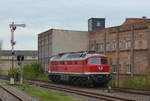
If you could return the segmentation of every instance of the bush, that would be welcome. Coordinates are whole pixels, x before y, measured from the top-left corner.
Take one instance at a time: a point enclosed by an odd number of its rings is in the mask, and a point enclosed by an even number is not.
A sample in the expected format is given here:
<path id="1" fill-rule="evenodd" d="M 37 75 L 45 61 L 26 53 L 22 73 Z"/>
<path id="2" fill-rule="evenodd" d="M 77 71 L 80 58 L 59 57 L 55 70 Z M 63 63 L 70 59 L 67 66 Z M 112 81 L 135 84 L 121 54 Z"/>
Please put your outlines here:
<path id="1" fill-rule="evenodd" d="M 142 82 L 141 84 L 140 80 L 138 80 L 132 77 L 131 77 L 127 79 L 122 83 L 122 87 L 127 88 L 141 88 L 142 86 Z"/>
<path id="2" fill-rule="evenodd" d="M 150 89 L 150 75 L 147 75 L 144 80 L 141 81 L 143 81 L 142 86 L 143 89 Z"/>
<path id="3" fill-rule="evenodd" d="M 28 64 L 23 67 L 23 77 L 27 79 L 33 79 L 37 78 L 44 73 L 42 69 L 41 64 L 37 63 L 30 63 L 32 64 Z"/>
<path id="4" fill-rule="evenodd" d="M 15 76 L 20 75 L 20 72 L 19 68 L 14 68 L 12 71 L 12 68 L 9 72 L 8 70 L 8 76 L 11 77 L 17 77 Z"/>
<path id="5" fill-rule="evenodd" d="M 115 80 L 112 80 L 108 82 L 107 86 L 116 87 L 116 83 Z"/>

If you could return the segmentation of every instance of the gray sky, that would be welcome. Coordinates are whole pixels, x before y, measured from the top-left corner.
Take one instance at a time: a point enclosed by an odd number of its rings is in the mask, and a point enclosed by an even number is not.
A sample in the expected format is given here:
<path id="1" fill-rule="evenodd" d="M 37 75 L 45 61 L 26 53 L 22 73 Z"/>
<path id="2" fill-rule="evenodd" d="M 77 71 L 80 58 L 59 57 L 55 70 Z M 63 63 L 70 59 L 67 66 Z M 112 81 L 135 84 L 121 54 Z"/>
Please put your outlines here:
<path id="1" fill-rule="evenodd" d="M 136 17 L 136 18 L 144 16 L 150 17 L 150 0 L 1 0 L 0 3 L 0 8 L 1 6 L 0 13 L 0 40 L 3 40 L 3 49 L 11 49 L 10 42 L 10 30 L 8 25 L 13 21 L 16 23 L 24 23 L 28 26 L 25 28 L 17 28 L 15 34 L 15 39 L 17 43 L 15 46 L 16 51 L 17 50 L 36 50 L 37 48 L 37 34 L 47 30 L 51 28 L 59 29 L 78 30 L 87 30 L 87 20 L 92 17 L 96 17 L 98 18 L 105 17 L 106 19 L 106 25 L 107 27 L 116 26 L 122 24 L 126 17 L 127 18 L 132 18 Z"/>

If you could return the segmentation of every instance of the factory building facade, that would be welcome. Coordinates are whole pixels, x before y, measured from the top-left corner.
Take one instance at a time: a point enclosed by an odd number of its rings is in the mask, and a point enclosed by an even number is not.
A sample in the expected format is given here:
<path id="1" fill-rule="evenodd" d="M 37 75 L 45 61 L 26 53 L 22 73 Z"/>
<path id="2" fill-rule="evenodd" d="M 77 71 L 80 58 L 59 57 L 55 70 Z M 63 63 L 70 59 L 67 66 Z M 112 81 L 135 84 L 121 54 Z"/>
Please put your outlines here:
<path id="1" fill-rule="evenodd" d="M 150 73 L 150 19 L 136 18 L 134 19 L 135 18 L 131 19 L 126 19 L 126 21 L 122 25 L 114 27 L 102 29 L 103 30 L 90 31 L 89 37 L 90 41 L 89 46 L 90 44 L 90 50 L 93 50 L 100 53 L 105 54 L 110 58 L 111 70 L 112 73 L 114 78 L 118 82 L 120 82 L 127 78 L 127 77 L 132 76 L 141 77 L 146 75 Z"/>
<path id="2" fill-rule="evenodd" d="M 89 33 L 86 31 L 78 31 L 64 30 L 54 29 L 50 29 L 50 30 L 43 32 L 38 35 L 38 59 L 45 71 L 47 71 L 48 66 L 50 57 L 56 55 L 60 53 L 69 52 L 85 51 L 89 49 Z"/>

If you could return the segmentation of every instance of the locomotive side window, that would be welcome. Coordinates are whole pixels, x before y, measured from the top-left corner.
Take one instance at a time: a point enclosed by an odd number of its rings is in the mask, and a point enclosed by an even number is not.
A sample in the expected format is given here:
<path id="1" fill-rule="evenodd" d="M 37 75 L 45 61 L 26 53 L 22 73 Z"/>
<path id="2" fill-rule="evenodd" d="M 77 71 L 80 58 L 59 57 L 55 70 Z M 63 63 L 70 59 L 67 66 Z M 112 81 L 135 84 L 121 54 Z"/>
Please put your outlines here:
<path id="1" fill-rule="evenodd" d="M 108 63 L 107 59 L 101 59 L 101 64 L 108 64 Z"/>
<path id="2" fill-rule="evenodd" d="M 63 65 L 66 63 L 63 61 L 61 61 L 60 64 Z"/>
<path id="3" fill-rule="evenodd" d="M 68 64 L 71 65 L 72 63 L 72 61 L 68 61 Z"/>
<path id="4" fill-rule="evenodd" d="M 78 61 L 74 61 L 74 64 L 78 64 Z"/>
<path id="5" fill-rule="evenodd" d="M 50 63 L 53 65 L 58 65 L 59 63 L 54 61 Z"/>
<path id="6" fill-rule="evenodd" d="M 84 65 L 84 61 L 82 61 L 83 66 Z"/>

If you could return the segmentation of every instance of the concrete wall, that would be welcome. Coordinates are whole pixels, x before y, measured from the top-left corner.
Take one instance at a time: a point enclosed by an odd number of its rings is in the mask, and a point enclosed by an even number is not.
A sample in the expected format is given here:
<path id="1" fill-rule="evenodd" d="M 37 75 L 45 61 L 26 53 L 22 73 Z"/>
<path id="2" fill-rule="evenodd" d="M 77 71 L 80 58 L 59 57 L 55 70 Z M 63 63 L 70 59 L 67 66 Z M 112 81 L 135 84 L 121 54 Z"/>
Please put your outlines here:
<path id="1" fill-rule="evenodd" d="M 56 55 L 59 53 L 68 52 L 84 51 L 88 50 L 89 46 L 89 33 L 85 31 L 78 31 L 62 30 L 54 29 L 50 29 L 50 30 L 43 32 L 38 35 L 38 59 L 45 71 L 47 71 L 48 70 L 49 60 L 51 56 Z"/>
<path id="2" fill-rule="evenodd" d="M 46 72 L 48 67 L 49 61 L 49 59 L 52 55 L 52 30 L 53 29 L 49 30 L 39 34 L 38 37 L 38 60 L 42 65 L 42 66 Z"/>
<path id="3" fill-rule="evenodd" d="M 52 51 L 52 55 L 57 55 L 58 53 L 67 52 L 72 52 L 83 51 L 87 51 L 89 46 L 89 36 L 88 32 L 84 31 L 77 31 L 61 30 L 53 30 L 52 45 L 53 48 L 52 49 L 53 53 Z"/>

